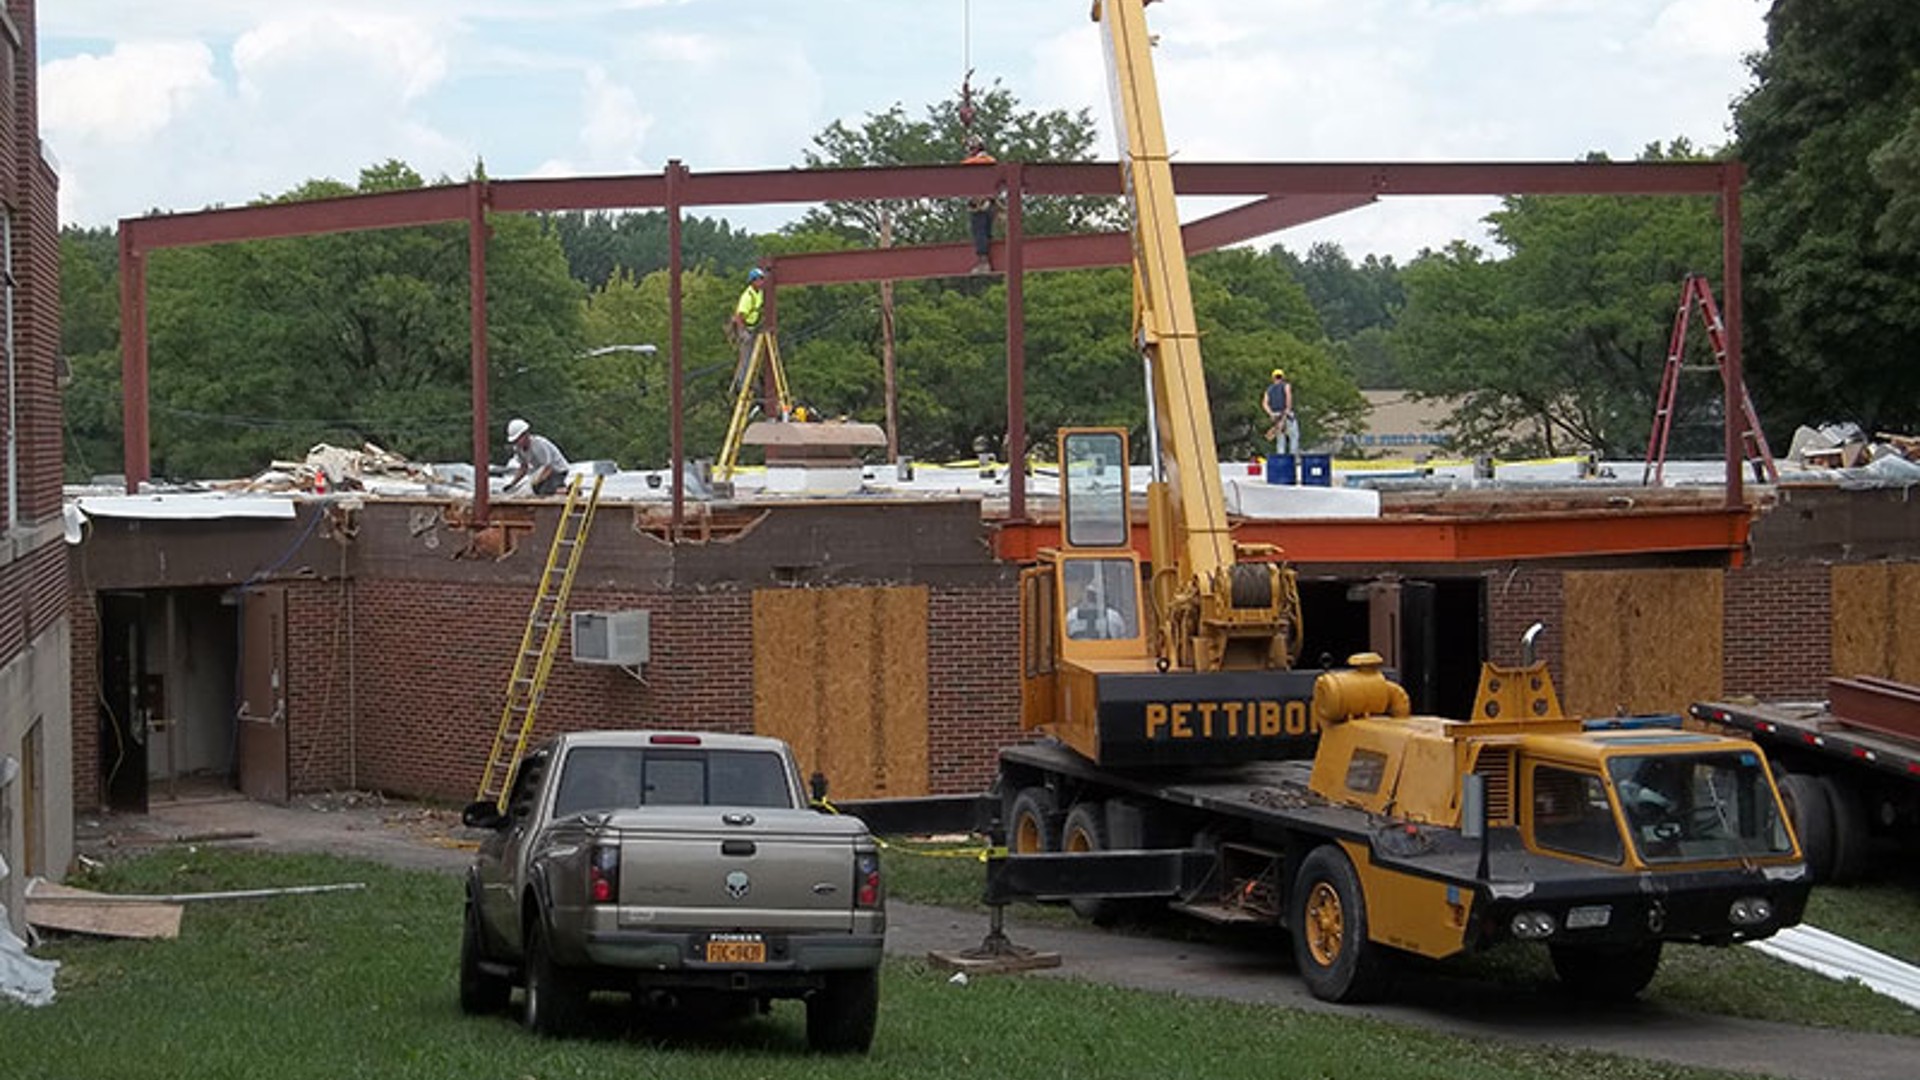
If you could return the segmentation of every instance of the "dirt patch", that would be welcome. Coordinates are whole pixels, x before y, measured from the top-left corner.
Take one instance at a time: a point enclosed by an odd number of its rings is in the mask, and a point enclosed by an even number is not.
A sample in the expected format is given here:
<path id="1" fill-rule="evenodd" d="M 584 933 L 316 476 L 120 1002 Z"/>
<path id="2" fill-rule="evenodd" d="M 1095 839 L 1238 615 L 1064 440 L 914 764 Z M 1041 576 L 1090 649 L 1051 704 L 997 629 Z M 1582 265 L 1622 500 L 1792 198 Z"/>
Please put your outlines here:
<path id="1" fill-rule="evenodd" d="M 76 842 L 82 856 L 100 859 L 171 845 L 214 844 L 246 850 L 324 853 L 366 859 L 404 868 L 458 872 L 469 863 L 480 836 L 460 824 L 458 813 L 450 809 L 390 800 L 373 792 L 340 792 L 298 797 L 285 807 L 254 802 L 236 794 L 153 803 L 146 814 L 106 814 L 86 816 L 76 822 Z"/>

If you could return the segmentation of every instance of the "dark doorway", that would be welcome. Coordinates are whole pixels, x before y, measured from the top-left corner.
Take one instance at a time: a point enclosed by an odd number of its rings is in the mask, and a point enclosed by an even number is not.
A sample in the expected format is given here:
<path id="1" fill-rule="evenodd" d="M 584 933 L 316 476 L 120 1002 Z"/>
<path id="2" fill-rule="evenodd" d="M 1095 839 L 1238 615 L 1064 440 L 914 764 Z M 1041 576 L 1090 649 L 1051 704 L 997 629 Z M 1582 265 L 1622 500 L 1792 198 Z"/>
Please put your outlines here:
<path id="1" fill-rule="evenodd" d="M 1415 713 L 1465 719 L 1471 710 L 1485 648 L 1484 588 L 1480 578 L 1403 579 L 1390 576 L 1367 580 L 1323 579 L 1300 581 L 1305 633 L 1301 667 L 1341 667 L 1358 651 L 1379 652 L 1407 690 Z"/>
<path id="2" fill-rule="evenodd" d="M 153 704 L 145 700 L 147 625 L 145 595 L 131 592 L 106 592 L 99 596 L 100 645 L 99 764 L 107 806 L 116 811 L 143 813 L 148 809 L 147 717 Z"/>

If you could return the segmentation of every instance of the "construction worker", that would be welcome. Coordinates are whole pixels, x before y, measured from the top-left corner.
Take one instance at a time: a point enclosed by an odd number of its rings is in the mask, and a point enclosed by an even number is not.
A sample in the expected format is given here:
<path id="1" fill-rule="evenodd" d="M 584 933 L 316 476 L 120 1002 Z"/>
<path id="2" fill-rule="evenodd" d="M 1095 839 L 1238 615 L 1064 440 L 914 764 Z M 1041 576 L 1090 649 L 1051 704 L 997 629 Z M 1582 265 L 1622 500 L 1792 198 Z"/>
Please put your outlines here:
<path id="1" fill-rule="evenodd" d="M 506 485 L 505 493 L 511 494 L 526 480 L 533 494 L 544 496 L 556 493 L 564 484 L 569 464 L 557 446 L 549 439 L 532 433 L 529 424 L 522 418 L 513 418 L 507 423 L 506 436 L 518 467 L 511 481 Z"/>
<path id="2" fill-rule="evenodd" d="M 993 224 L 997 200 L 993 194 L 968 199 L 968 205 L 970 226 L 976 261 L 971 271 L 974 275 L 991 273 L 990 254 Z M 996 165 L 996 159 L 987 152 L 984 141 L 977 137 L 971 137 L 968 143 L 968 155 L 962 162 L 968 165 Z"/>
<path id="3" fill-rule="evenodd" d="M 756 338 L 759 332 L 764 299 L 764 287 L 769 274 L 763 268 L 755 267 L 749 271 L 746 285 L 739 297 L 728 325 L 728 333 L 739 349 L 738 362 L 733 386 L 736 391 L 747 373 Z"/>
<path id="4" fill-rule="evenodd" d="M 1294 409 L 1293 390 L 1282 368 L 1274 368 L 1271 373 L 1271 382 L 1263 394 L 1262 407 L 1272 423 L 1266 434 L 1276 442 L 1276 454 L 1299 454 L 1300 434 L 1298 419 Z"/>

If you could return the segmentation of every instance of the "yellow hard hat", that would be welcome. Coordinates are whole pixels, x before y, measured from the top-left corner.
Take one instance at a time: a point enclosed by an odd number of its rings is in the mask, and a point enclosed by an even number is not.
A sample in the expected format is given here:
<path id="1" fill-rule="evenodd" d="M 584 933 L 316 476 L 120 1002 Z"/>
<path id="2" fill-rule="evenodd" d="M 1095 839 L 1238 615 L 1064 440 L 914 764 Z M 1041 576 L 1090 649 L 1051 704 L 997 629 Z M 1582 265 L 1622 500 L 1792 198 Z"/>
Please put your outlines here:
<path id="1" fill-rule="evenodd" d="M 1276 379 L 1285 377 L 1285 373 L 1283 369 L 1279 368 L 1274 368 L 1271 373 L 1271 377 Z"/>

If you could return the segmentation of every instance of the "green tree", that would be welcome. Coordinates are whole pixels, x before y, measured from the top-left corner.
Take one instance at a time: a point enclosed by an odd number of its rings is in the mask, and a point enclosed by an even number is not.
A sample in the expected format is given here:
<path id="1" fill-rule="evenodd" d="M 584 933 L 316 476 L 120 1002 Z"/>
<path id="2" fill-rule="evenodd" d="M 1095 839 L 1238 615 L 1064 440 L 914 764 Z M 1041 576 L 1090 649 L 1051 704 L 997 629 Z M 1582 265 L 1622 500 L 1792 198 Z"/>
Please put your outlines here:
<path id="1" fill-rule="evenodd" d="M 1416 393 L 1459 401 L 1452 427 L 1463 451 L 1503 454 L 1591 452 L 1618 457 L 1644 453 L 1680 286 L 1688 272 L 1703 272 L 1718 280 L 1718 225 L 1711 200 L 1697 197 L 1513 196 L 1487 218 L 1506 257 L 1494 260 L 1462 241 L 1419 257 L 1405 272 L 1408 303 L 1397 325 L 1403 373 Z M 1680 403 L 1691 411 L 1676 416 L 1675 452 L 1717 446 L 1719 394 L 1704 383 L 1689 383 Z M 1671 160 L 1689 157 L 1691 148 L 1681 141 L 1668 148 L 1649 147 L 1642 160 Z M 1691 347 L 1704 350 L 1704 335 L 1696 334 Z"/>
<path id="2" fill-rule="evenodd" d="M 472 453 L 466 228 L 451 224 L 162 251 L 151 258 L 148 288 L 154 467 L 160 476 L 209 477 L 251 473 L 276 458 L 300 457 L 314 442 L 377 443 L 420 460 L 464 460 Z M 523 415 L 566 445 L 575 402 L 567 363 L 581 351 L 581 289 L 570 278 L 557 241 L 529 216 L 496 215 L 489 221 L 489 413 Z M 364 170 L 357 185 L 317 179 L 271 201 L 283 202 L 422 187 L 425 181 L 401 162 Z"/>
<path id="3" fill-rule="evenodd" d="M 1750 168 L 1746 230 L 1748 282 L 1747 360 L 1756 403 L 1770 428 L 1851 420 L 1870 430 L 1920 428 L 1920 366 L 1910 360 L 1920 333 L 1920 80 L 1920 23 L 1905 0 L 1776 0 L 1768 16 L 1767 49 L 1751 61 L 1757 85 L 1735 108 L 1739 155 Z"/>
<path id="4" fill-rule="evenodd" d="M 1330 340 L 1344 342 L 1369 329 L 1390 329 L 1406 298 L 1399 270 L 1391 257 L 1368 255 L 1356 266 L 1339 244 L 1324 241 L 1312 244 L 1303 260 L 1277 245 L 1269 253 L 1290 271 L 1303 288 Z"/>
<path id="5" fill-rule="evenodd" d="M 60 232 L 61 274 L 61 350 L 70 365 L 72 379 L 65 392 L 63 404 L 69 435 L 65 442 L 65 470 L 68 481 L 83 482 L 95 475 L 117 473 L 123 460 L 118 320 L 117 243 L 114 231 L 104 227 L 89 229 L 67 226 Z"/>
<path id="6" fill-rule="evenodd" d="M 956 100 L 943 100 L 927 107 L 923 119 L 911 118 L 901 103 L 870 115 L 857 127 L 836 120 L 816 136 L 803 157 L 807 168 L 952 164 L 966 157 L 964 129 Z M 1002 161 L 1063 162 L 1091 160 L 1096 131 L 1089 110 L 1022 110 L 1014 94 L 997 83 L 978 97 L 973 129 Z M 798 225 L 802 232 L 830 232 L 867 247 L 878 244 L 882 214 L 888 216 L 893 242 L 900 246 L 958 241 L 968 236 L 964 200 L 909 199 L 862 202 L 831 202 L 808 213 Z M 1125 220 L 1116 200 L 1087 197 L 1035 197 L 1023 202 L 1023 228 L 1033 236 L 1119 228 Z"/>
<path id="7" fill-rule="evenodd" d="M 613 213 L 573 211 L 541 215 L 541 220 L 555 233 L 565 251 L 572 276 L 588 288 L 598 288 L 622 271 L 638 280 L 669 265 L 668 220 L 663 211 Z M 753 236 L 721 219 L 692 216 L 682 219 L 682 268 L 697 268 L 724 275 L 745 272 L 757 255 Z"/>

